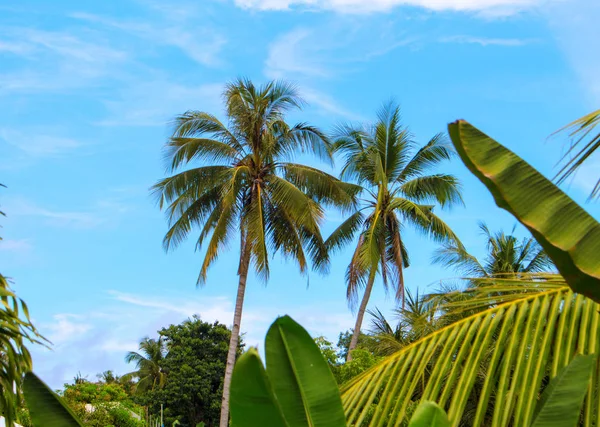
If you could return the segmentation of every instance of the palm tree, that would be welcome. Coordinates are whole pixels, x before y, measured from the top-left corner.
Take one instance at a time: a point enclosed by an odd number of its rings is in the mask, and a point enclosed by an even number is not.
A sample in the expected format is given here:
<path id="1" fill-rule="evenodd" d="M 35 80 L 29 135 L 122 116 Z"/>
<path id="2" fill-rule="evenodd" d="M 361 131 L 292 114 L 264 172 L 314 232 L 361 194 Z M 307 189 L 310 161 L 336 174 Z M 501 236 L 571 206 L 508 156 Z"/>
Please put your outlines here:
<path id="1" fill-rule="evenodd" d="M 548 272 L 553 269 L 553 263 L 541 247 L 533 237 L 526 237 L 520 241 L 513 234 L 505 234 L 502 230 L 493 234 L 483 222 L 478 225 L 486 239 L 487 254 L 482 262 L 468 252 L 464 247 L 453 242 L 447 242 L 435 252 L 432 262 L 455 268 L 459 272 L 467 277 L 474 278 L 505 276 L 520 273 L 533 273 Z"/>
<path id="2" fill-rule="evenodd" d="M 406 292 L 406 303 L 404 307 L 400 307 L 393 310 L 394 316 L 397 320 L 396 326 L 392 326 L 383 313 L 377 308 L 372 311 L 366 311 L 372 316 L 370 334 L 374 339 L 375 344 L 372 346 L 378 355 L 387 356 L 392 354 L 400 350 L 404 347 L 418 340 L 439 329 L 440 323 L 430 300 L 427 295 L 420 295 L 417 289 L 415 296 L 408 289 Z"/>
<path id="3" fill-rule="evenodd" d="M 334 149 L 346 157 L 341 175 L 343 179 L 353 179 L 363 186 L 363 192 L 367 197 L 362 208 L 350 216 L 331 234 L 326 243 L 329 249 L 335 250 L 354 240 L 358 233 L 358 242 L 346 273 L 347 297 L 351 307 L 355 307 L 360 291 L 364 286 L 364 293 L 358 311 L 347 360 L 351 360 L 351 351 L 356 347 L 362 323 L 377 273 L 381 274 L 386 291 L 390 285 L 394 289 L 397 300 L 404 300 L 403 268 L 409 267 L 409 257 L 402 238 L 402 227 L 407 223 L 437 241 L 451 240 L 460 244 L 454 233 L 433 211 L 436 205 L 443 207 L 462 202 L 459 182 L 454 176 L 446 174 L 426 174 L 430 168 L 451 157 L 452 152 L 441 135 L 437 135 L 421 148 L 416 150 L 416 145 L 407 129 L 401 125 L 399 107 L 391 102 L 379 110 L 377 122 L 373 126 L 362 128 L 342 125 L 335 134 Z"/>
<path id="4" fill-rule="evenodd" d="M 197 282 L 204 285 L 208 269 L 232 239 L 240 237 L 239 279 L 232 330 L 224 381 L 220 425 L 224 427 L 228 425 L 229 389 L 238 345 L 243 303 L 248 273 L 251 263 L 255 272 L 266 281 L 269 275 L 269 253 L 279 252 L 298 263 L 301 273 L 307 272 L 308 260 L 312 259 L 314 268 L 324 272 L 328 264 L 328 254 L 319 229 L 324 213 L 322 203 L 349 208 L 353 206 L 357 186 L 346 184 L 316 168 L 289 162 L 297 152 L 307 152 L 331 162 L 330 143 L 319 129 L 304 123 L 289 125 L 285 120 L 285 113 L 292 109 L 300 109 L 303 103 L 294 87 L 284 82 L 270 82 L 259 88 L 246 79 L 225 86 L 224 96 L 228 125 L 211 114 L 198 111 L 189 111 L 175 119 L 175 130 L 167 145 L 170 172 L 176 173 L 153 186 L 160 199 L 161 209 L 166 207 L 170 227 L 164 239 L 165 249 L 176 246 L 189 235 L 194 225 L 201 229 L 196 248 L 206 245 L 206 253 Z M 204 162 L 200 167 L 174 172 L 196 160 Z"/>
<path id="5" fill-rule="evenodd" d="M 576 120 L 559 130 L 559 132 L 569 130 L 570 134 L 569 136 L 573 138 L 571 145 L 565 154 L 563 160 L 568 159 L 577 148 L 578 150 L 563 166 L 556 176 L 559 184 L 563 182 L 577 171 L 592 155 L 596 150 L 600 148 L 600 132 L 596 134 L 592 133 L 597 125 L 600 124 L 600 110 L 596 110 Z M 600 179 L 599 177 L 590 195 L 590 199 L 600 197 Z"/>
<path id="6" fill-rule="evenodd" d="M 141 393 L 163 387 L 166 380 L 166 375 L 161 367 L 161 363 L 166 355 L 166 346 L 161 336 L 157 340 L 146 337 L 139 343 L 139 352 L 129 352 L 124 359 L 128 363 L 135 363 L 136 367 L 136 371 L 127 374 L 126 377 L 132 376 L 138 378 L 135 390 L 136 393 Z"/>

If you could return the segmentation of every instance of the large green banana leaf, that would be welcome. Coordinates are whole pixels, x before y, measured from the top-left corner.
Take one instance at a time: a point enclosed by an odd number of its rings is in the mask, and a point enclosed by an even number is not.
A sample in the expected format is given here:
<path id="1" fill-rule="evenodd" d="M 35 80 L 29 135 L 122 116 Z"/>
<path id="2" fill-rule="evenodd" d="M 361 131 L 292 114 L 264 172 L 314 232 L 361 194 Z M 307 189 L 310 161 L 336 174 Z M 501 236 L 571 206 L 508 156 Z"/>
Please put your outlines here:
<path id="1" fill-rule="evenodd" d="M 570 287 L 565 286 L 552 286 L 541 292 L 512 295 L 500 304 L 452 324 L 406 347 L 343 387 L 342 399 L 349 426 L 370 426 L 407 425 L 411 410 L 419 401 L 426 400 L 436 402 L 446 411 L 453 426 L 529 426 L 533 422 L 538 398 L 550 380 L 579 353 L 586 354 L 600 353 L 600 306 L 582 295 L 574 294 Z M 581 426 L 597 425 L 600 405 L 599 370 L 596 362 L 592 373 L 583 405 Z"/>
<path id="2" fill-rule="evenodd" d="M 449 125 L 449 133 L 456 150 L 467 167 L 491 192 L 498 206 L 510 212 L 530 231 L 554 262 L 561 274 L 573 290 L 600 302 L 600 224 L 562 191 L 522 159 L 465 121 L 458 121 Z"/>
<path id="3" fill-rule="evenodd" d="M 32 372 L 28 372 L 25 376 L 23 385 L 25 398 L 34 427 L 82 427 L 82 425 L 67 405 L 63 402 L 61 398 L 57 395 L 41 380 Z"/>

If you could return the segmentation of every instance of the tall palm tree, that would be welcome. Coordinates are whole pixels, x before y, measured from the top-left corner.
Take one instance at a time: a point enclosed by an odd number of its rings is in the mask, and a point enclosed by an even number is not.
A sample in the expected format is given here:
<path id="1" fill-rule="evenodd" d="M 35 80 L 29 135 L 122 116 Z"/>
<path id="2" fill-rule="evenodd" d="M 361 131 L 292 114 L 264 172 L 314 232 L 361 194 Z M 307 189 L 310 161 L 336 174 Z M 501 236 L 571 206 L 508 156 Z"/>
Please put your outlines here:
<path id="1" fill-rule="evenodd" d="M 328 264 L 328 255 L 319 228 L 324 212 L 322 203 L 349 208 L 354 206 L 354 194 L 359 190 L 356 186 L 344 183 L 316 168 L 289 162 L 298 152 L 307 152 L 331 162 L 330 145 L 325 135 L 318 129 L 305 123 L 290 125 L 284 120 L 287 111 L 301 108 L 303 102 L 294 87 L 282 82 L 270 82 L 259 88 L 247 80 L 239 80 L 226 86 L 224 97 L 228 121 L 227 125 L 211 114 L 198 111 L 189 111 L 175 119 L 175 130 L 167 145 L 170 172 L 176 174 L 157 183 L 154 188 L 160 198 L 160 207 L 166 208 L 170 226 L 164 240 L 165 249 L 175 246 L 188 236 L 195 225 L 201 229 L 196 248 L 206 245 L 206 252 L 197 284 L 205 283 L 208 269 L 232 239 L 240 237 L 239 279 L 231 337 L 224 381 L 220 426 L 227 427 L 231 376 L 238 346 L 242 309 L 248 272 L 252 263 L 254 271 L 266 281 L 269 275 L 269 253 L 279 252 L 298 263 L 301 273 L 306 273 L 309 259 L 313 261 L 313 268 L 324 271 Z M 201 166 L 175 173 L 179 169 L 197 160 L 205 163 Z"/>
<path id="2" fill-rule="evenodd" d="M 481 262 L 474 256 L 468 253 L 465 247 L 452 242 L 447 242 L 435 252 L 432 262 L 455 268 L 459 272 L 470 278 L 505 276 L 515 273 L 533 273 L 548 272 L 553 270 L 553 263 L 541 247 L 533 237 L 527 237 L 520 240 L 512 234 L 505 234 L 502 230 L 493 234 L 483 222 L 478 225 L 486 239 L 487 254 Z"/>
<path id="3" fill-rule="evenodd" d="M 135 390 L 136 393 L 141 393 L 163 387 L 166 380 L 166 374 L 161 368 L 161 363 L 166 355 L 166 346 L 161 336 L 157 340 L 146 337 L 139 343 L 139 352 L 129 352 L 124 359 L 128 363 L 135 363 L 137 370 L 125 375 L 128 377 L 134 377 L 138 378 Z"/>
<path id="4" fill-rule="evenodd" d="M 351 360 L 351 351 L 356 347 L 363 319 L 377 274 L 380 272 L 386 291 L 390 285 L 394 290 L 397 300 L 403 300 L 404 294 L 403 268 L 409 267 L 409 257 L 402 238 L 402 226 L 409 224 L 436 241 L 459 240 L 452 231 L 433 211 L 436 205 L 443 207 L 462 202 L 459 182 L 454 176 L 446 174 L 426 174 L 432 167 L 445 160 L 450 159 L 452 152 L 441 135 L 437 135 L 419 150 L 407 129 L 401 125 L 399 107 L 391 102 L 379 110 L 377 122 L 368 127 L 341 126 L 335 134 L 334 149 L 343 155 L 346 160 L 341 173 L 342 178 L 356 180 L 363 188 L 363 193 L 366 197 L 363 207 L 346 219 L 332 234 L 326 242 L 329 249 L 335 250 L 354 240 L 358 233 L 358 242 L 346 273 L 347 297 L 352 308 L 356 305 L 360 289 L 364 289 L 348 354 L 348 360 Z"/>
<path id="5" fill-rule="evenodd" d="M 594 130 L 600 123 L 600 110 L 596 110 L 576 120 L 559 130 L 559 132 L 564 131 L 570 131 L 570 137 L 574 139 L 562 160 L 566 160 L 557 175 L 558 183 L 563 182 L 575 173 L 585 162 L 589 160 L 596 150 L 600 149 L 600 132 L 593 134 Z M 600 197 L 600 176 L 591 191 L 590 199 Z"/>

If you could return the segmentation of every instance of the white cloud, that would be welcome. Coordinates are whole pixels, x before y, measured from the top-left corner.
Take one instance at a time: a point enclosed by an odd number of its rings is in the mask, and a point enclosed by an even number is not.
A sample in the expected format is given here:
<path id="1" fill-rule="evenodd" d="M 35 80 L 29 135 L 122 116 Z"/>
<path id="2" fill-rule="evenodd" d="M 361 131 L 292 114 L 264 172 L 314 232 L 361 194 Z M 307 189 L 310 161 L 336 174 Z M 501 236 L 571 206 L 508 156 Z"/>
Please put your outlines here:
<path id="1" fill-rule="evenodd" d="M 75 341 L 81 337 L 92 328 L 92 325 L 83 321 L 84 317 L 79 315 L 71 314 L 57 314 L 53 316 L 53 322 L 45 325 L 41 325 L 40 330 L 46 331 L 45 333 L 47 338 L 51 341 L 54 346 L 59 347 L 71 341 Z"/>
<path id="2" fill-rule="evenodd" d="M 546 3 L 546 0 L 371 0 L 367 1 L 363 0 L 235 0 L 235 4 L 243 8 L 266 10 L 287 10 L 297 7 L 313 10 L 317 9 L 330 10 L 346 13 L 386 12 L 400 6 L 407 6 L 420 7 L 436 11 L 454 11 L 495 13 L 505 15 Z"/>
<path id="3" fill-rule="evenodd" d="M 529 39 L 507 38 L 500 38 L 478 37 L 463 35 L 457 35 L 455 36 L 450 36 L 439 39 L 440 42 L 445 43 L 473 44 L 477 44 L 481 46 L 494 46 L 517 47 L 533 43 L 537 40 Z"/>

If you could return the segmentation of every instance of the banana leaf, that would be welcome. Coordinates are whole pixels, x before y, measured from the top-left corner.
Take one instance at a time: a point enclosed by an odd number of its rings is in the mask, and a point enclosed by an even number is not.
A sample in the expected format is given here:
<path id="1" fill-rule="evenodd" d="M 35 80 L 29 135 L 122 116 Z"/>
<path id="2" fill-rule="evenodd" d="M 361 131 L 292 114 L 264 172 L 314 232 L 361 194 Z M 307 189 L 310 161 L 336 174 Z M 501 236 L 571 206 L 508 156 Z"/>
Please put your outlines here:
<path id="1" fill-rule="evenodd" d="M 574 291 L 600 302 L 600 224 L 589 214 L 549 180 L 515 154 L 465 121 L 460 120 L 448 126 L 450 136 L 455 147 L 462 160 L 469 169 L 491 192 L 498 206 L 508 211 L 529 230 L 551 258 L 561 274 Z"/>

